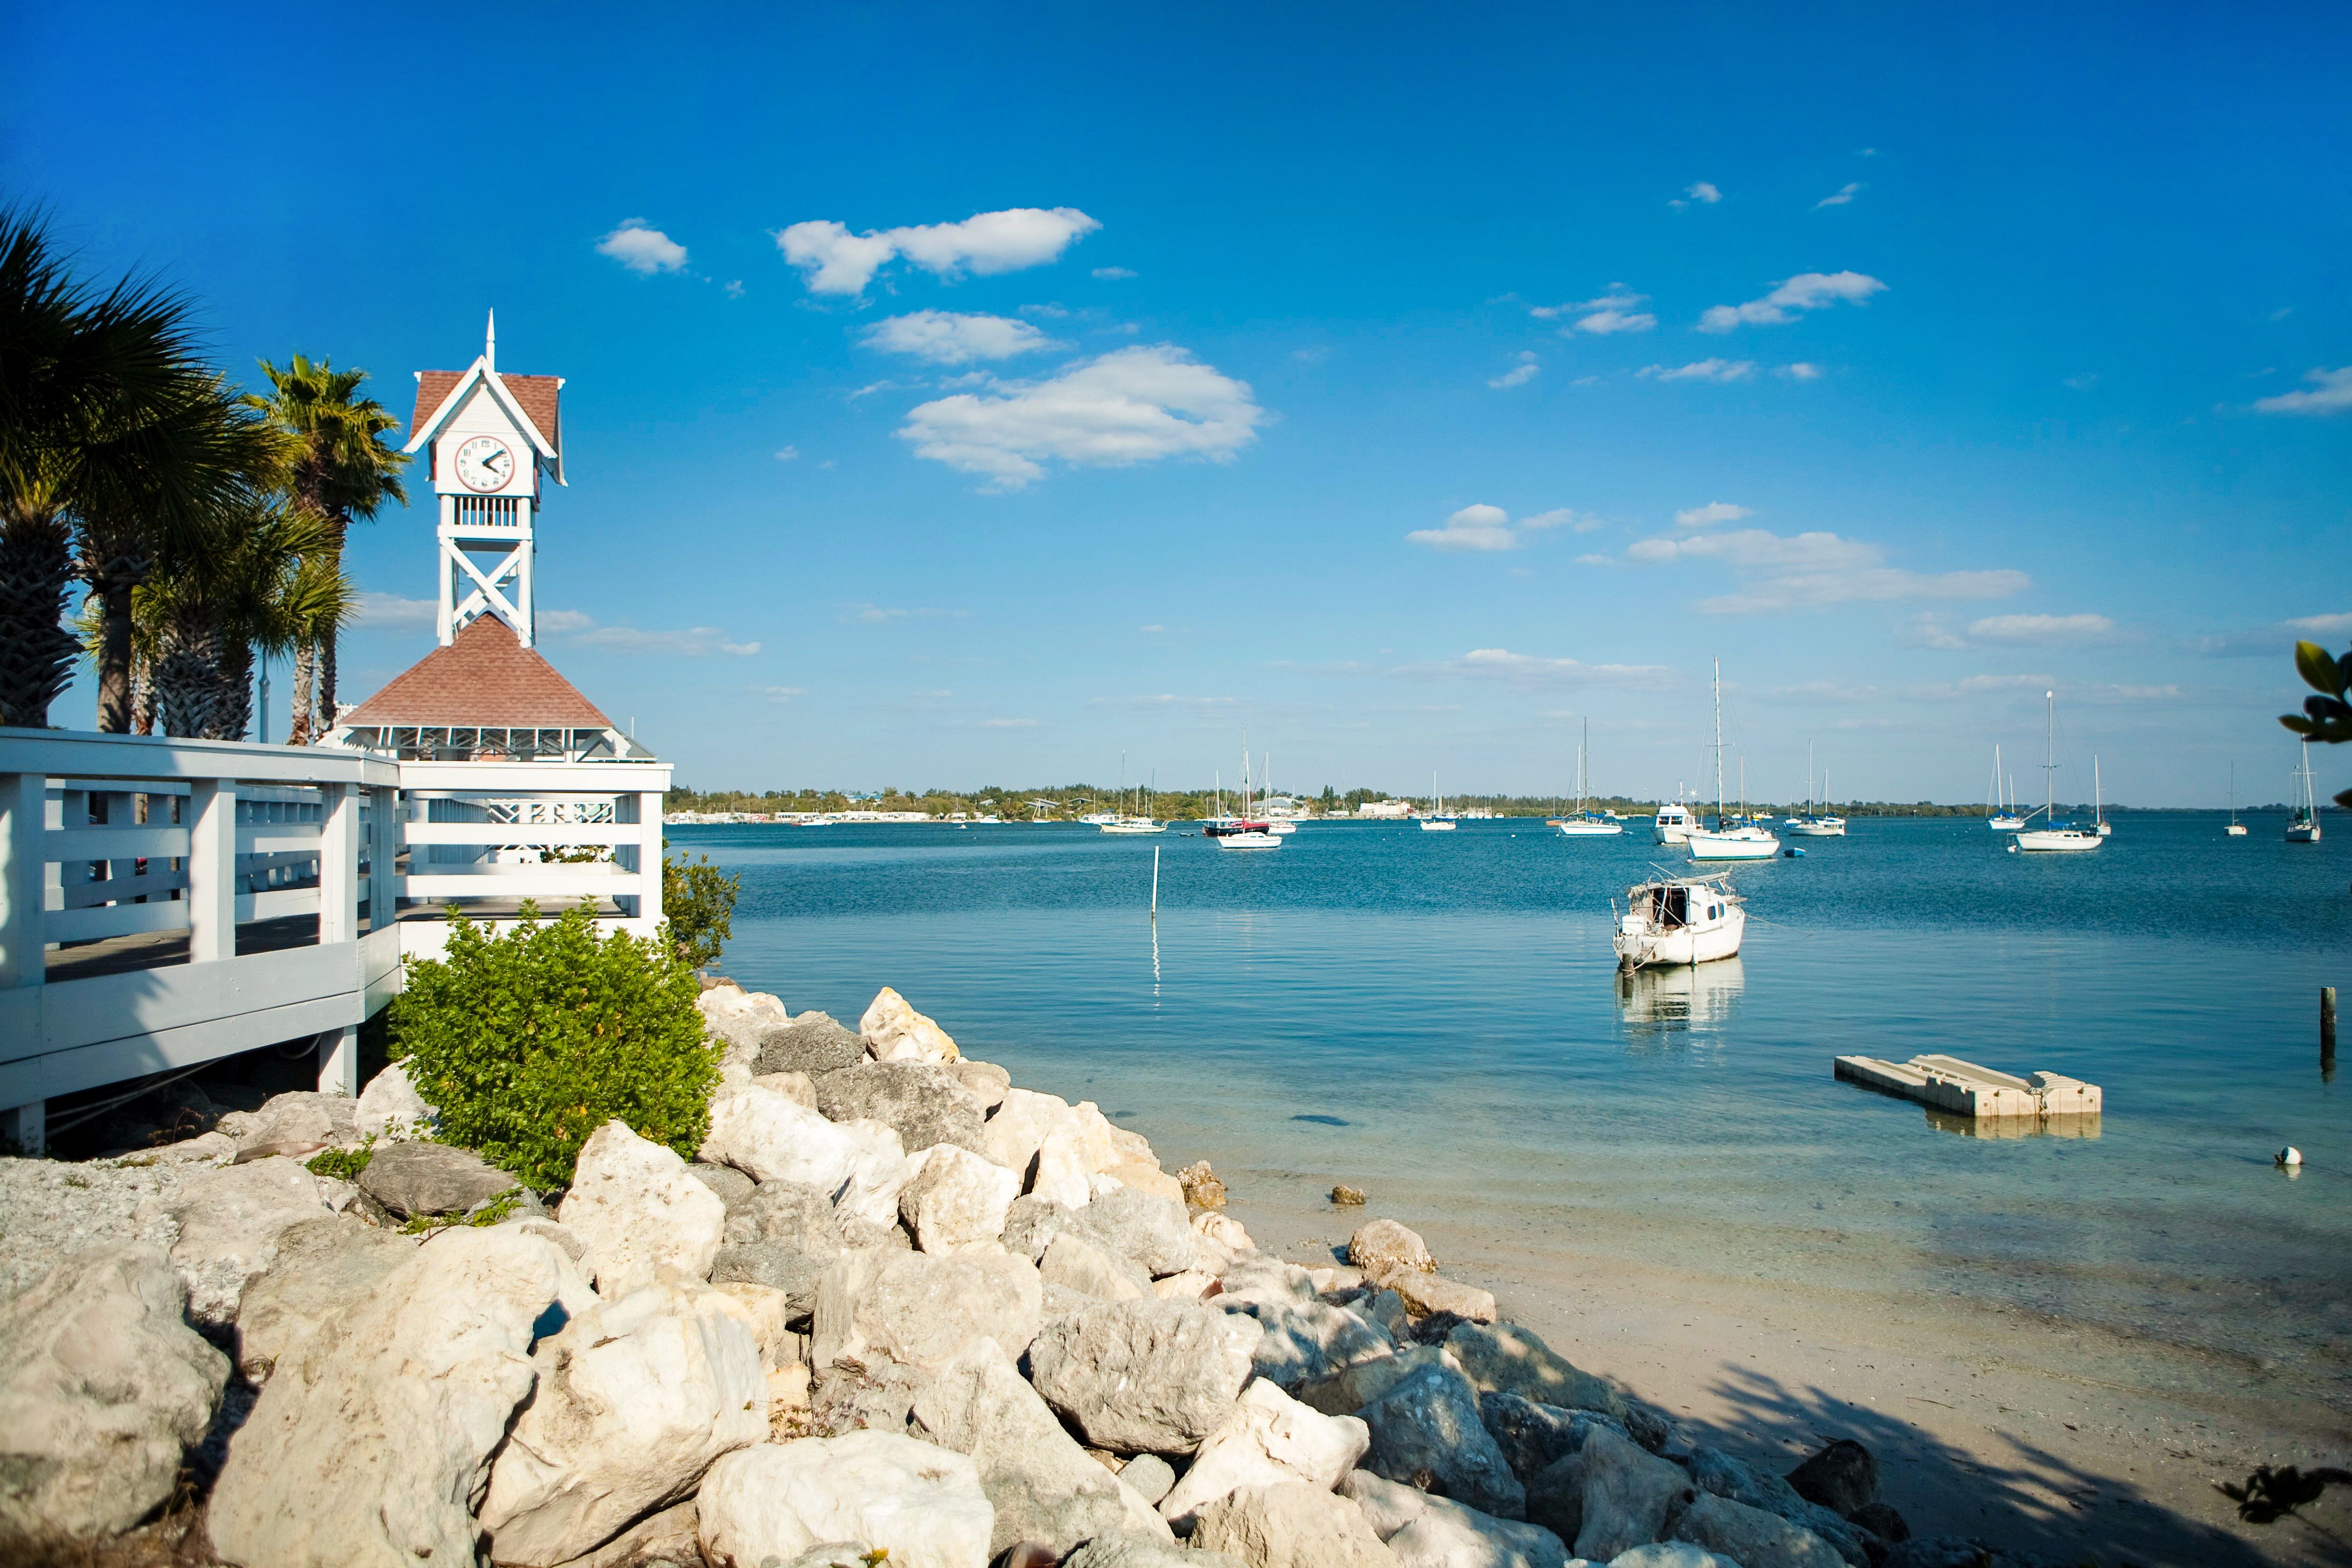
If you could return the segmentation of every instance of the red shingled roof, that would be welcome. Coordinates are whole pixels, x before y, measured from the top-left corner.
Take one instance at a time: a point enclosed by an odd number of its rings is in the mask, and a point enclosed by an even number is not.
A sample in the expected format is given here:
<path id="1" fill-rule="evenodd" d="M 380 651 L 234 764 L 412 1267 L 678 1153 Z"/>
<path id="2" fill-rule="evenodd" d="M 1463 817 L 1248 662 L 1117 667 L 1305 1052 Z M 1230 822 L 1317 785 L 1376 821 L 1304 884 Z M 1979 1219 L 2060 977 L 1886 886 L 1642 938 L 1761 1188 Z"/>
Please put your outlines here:
<path id="1" fill-rule="evenodd" d="M 557 446 L 560 377 L 499 373 L 499 378 L 542 438 L 551 447 Z M 409 427 L 412 434 L 422 426 L 463 378 L 465 373 L 430 370 L 418 373 L 417 400 Z"/>
<path id="2" fill-rule="evenodd" d="M 534 650 L 523 648 L 512 629 L 494 616 L 483 615 L 460 630 L 450 646 L 436 648 L 343 718 L 348 725 L 574 729 L 610 729 L 611 721 Z"/>

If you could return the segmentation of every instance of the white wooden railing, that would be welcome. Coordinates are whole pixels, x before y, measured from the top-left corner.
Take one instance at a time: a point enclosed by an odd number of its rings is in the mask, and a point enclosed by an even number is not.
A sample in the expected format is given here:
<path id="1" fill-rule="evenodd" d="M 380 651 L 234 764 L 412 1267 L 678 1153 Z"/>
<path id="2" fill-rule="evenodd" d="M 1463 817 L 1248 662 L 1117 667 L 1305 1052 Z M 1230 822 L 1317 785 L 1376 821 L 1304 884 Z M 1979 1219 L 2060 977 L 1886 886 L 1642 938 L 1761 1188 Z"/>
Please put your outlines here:
<path id="1" fill-rule="evenodd" d="M 661 920 L 660 803 L 672 770 L 660 763 L 404 763 L 358 750 L 0 729 L 0 1134 L 37 1148 L 47 1100 L 268 1046 L 315 1039 L 322 1089 L 357 1091 L 356 1029 L 398 990 L 403 957 L 437 957 L 446 947 L 446 905 L 508 928 L 525 897 L 550 911 L 587 901 L 604 925 L 649 935 Z M 588 846 L 604 856 L 593 864 L 541 864 L 541 850 Z M 267 924 L 313 916 L 316 929 Z"/>

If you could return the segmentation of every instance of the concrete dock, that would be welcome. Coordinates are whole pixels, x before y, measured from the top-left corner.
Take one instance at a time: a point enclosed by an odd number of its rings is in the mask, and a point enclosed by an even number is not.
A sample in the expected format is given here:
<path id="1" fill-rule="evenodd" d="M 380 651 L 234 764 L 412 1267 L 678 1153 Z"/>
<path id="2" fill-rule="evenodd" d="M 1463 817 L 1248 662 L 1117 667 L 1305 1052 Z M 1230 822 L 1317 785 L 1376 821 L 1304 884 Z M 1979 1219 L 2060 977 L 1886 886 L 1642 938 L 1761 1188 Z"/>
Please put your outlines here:
<path id="1" fill-rule="evenodd" d="M 2103 1096 L 2100 1087 L 2054 1073 L 2036 1072 L 2021 1079 L 1946 1055 L 1922 1055 L 1900 1064 L 1862 1056 L 1845 1056 L 1835 1058 L 1835 1077 L 1909 1098 L 1937 1110 L 1971 1118 L 2042 1118 L 2101 1114 Z"/>

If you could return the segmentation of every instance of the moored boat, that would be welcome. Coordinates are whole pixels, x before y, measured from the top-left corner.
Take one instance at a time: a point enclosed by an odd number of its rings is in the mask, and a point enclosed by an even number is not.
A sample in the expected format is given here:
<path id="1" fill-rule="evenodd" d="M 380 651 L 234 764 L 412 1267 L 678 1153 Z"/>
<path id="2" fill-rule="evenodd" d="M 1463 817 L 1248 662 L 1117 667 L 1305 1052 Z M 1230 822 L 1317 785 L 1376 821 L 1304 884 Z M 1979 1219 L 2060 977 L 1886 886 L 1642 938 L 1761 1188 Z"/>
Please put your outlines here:
<path id="1" fill-rule="evenodd" d="M 1696 825 L 1696 819 L 1685 806 L 1675 802 L 1660 805 L 1653 822 L 1655 842 L 1662 846 L 1680 845 L 1685 843 L 1689 833 Z"/>
<path id="2" fill-rule="evenodd" d="M 1612 899 L 1612 943 L 1622 967 L 1633 970 L 1654 965 L 1685 965 L 1731 958 L 1738 953 L 1746 920 L 1742 900 L 1728 888 L 1726 872 L 1685 878 L 1659 877 L 1628 889 L 1627 907 L 1621 912 Z"/>
<path id="3" fill-rule="evenodd" d="M 2299 768 L 2294 776 L 2300 789 L 2300 797 L 2295 804 L 2293 816 L 2284 835 L 2286 843 L 2316 843 L 2322 840 L 2322 830 L 2317 815 L 2309 759 L 2309 744 L 2308 741 L 2302 742 Z"/>
<path id="4" fill-rule="evenodd" d="M 2097 831 L 2054 820 L 2054 691 L 2044 693 L 2049 706 L 2044 769 L 2047 784 L 2045 806 L 2037 814 L 2042 817 L 2044 826 L 2039 828 L 2023 828 L 2014 834 L 2011 851 L 2040 852 L 2081 852 L 2099 849 L 2105 840 Z"/>

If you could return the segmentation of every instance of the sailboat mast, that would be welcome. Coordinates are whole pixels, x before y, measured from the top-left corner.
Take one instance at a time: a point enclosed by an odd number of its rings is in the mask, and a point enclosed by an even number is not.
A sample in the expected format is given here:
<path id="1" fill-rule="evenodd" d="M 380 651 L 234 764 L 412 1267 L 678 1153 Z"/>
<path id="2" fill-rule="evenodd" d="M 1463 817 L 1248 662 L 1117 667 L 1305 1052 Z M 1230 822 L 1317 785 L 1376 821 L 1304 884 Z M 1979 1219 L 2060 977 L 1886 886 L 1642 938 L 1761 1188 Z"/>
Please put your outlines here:
<path id="1" fill-rule="evenodd" d="M 2054 820 L 2054 690 L 2045 692 L 2048 710 L 2045 746 L 2045 827 Z"/>
<path id="2" fill-rule="evenodd" d="M 1720 687 L 1720 664 L 1718 657 L 1713 662 L 1713 689 L 1715 711 L 1715 728 L 1714 745 L 1717 788 L 1717 825 L 1720 829 L 1724 813 Z"/>

